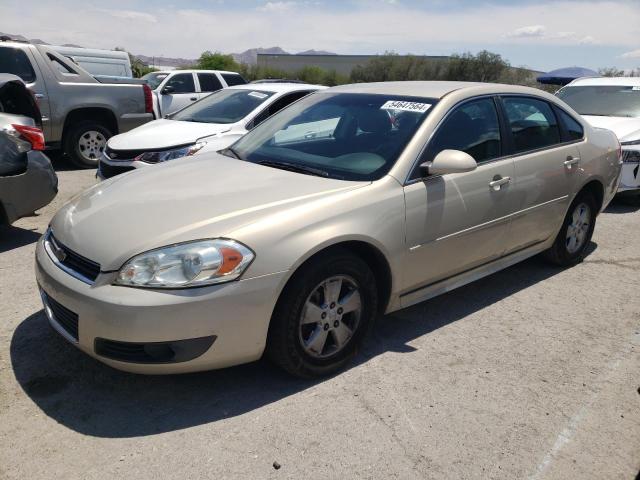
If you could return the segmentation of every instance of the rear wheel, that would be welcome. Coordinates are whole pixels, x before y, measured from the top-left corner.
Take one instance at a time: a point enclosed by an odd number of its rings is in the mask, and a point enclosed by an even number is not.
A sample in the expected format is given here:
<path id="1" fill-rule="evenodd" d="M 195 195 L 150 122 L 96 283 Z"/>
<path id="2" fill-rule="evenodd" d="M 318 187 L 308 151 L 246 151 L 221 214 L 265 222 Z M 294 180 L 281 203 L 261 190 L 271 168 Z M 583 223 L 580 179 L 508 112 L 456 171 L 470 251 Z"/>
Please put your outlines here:
<path id="1" fill-rule="evenodd" d="M 112 132 L 102 124 L 94 121 L 84 121 L 71 126 L 65 137 L 64 150 L 74 164 L 83 168 L 97 168 L 100 157 L 106 146 L 107 140 L 112 136 Z"/>
<path id="2" fill-rule="evenodd" d="M 342 368 L 355 355 L 376 315 L 378 299 L 374 275 L 363 260 L 346 252 L 339 251 L 313 259 L 296 273 L 282 293 L 272 317 L 267 345 L 267 354 L 275 363 L 296 376 L 309 377 L 328 375 Z"/>
<path id="3" fill-rule="evenodd" d="M 587 192 L 581 192 L 576 197 L 568 210 L 562 227 L 559 232 L 553 245 L 546 253 L 546 257 L 552 262 L 561 266 L 571 266 L 581 262 L 584 258 L 594 230 L 597 212 L 597 207 L 593 196 Z"/>

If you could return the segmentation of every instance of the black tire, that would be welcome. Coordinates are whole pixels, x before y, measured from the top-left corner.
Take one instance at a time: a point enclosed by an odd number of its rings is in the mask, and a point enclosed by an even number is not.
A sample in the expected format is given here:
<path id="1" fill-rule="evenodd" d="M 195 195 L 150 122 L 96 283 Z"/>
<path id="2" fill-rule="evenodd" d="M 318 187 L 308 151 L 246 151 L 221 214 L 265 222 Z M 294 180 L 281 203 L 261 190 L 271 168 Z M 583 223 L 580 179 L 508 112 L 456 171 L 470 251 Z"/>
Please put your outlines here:
<path id="1" fill-rule="evenodd" d="M 584 191 L 579 193 L 573 201 L 568 210 L 561 228 L 552 246 L 545 252 L 545 256 L 550 262 L 563 267 L 567 267 L 575 265 L 583 261 L 593 234 L 598 210 L 597 204 L 592 194 L 588 192 Z M 589 208 L 590 214 L 590 221 L 583 241 L 580 247 L 574 251 L 570 251 L 567 244 L 567 233 L 572 221 L 574 213 L 581 205 L 585 205 Z"/>
<path id="2" fill-rule="evenodd" d="M 275 363 L 288 372 L 296 376 L 306 378 L 330 375 L 344 367 L 355 355 L 376 317 L 378 308 L 378 295 L 375 278 L 369 266 L 361 259 L 343 250 L 335 250 L 312 259 L 295 273 L 283 291 L 278 301 L 271 320 L 267 342 L 266 354 Z M 351 336 L 342 349 L 324 358 L 315 358 L 304 350 L 300 320 L 308 298 L 324 280 L 336 276 L 347 276 L 357 284 L 361 308 L 359 318 Z"/>
<path id="3" fill-rule="evenodd" d="M 91 132 L 97 132 L 105 139 L 105 143 L 113 134 L 108 128 L 99 122 L 91 120 L 75 123 L 65 132 L 63 149 L 73 164 L 82 168 L 97 168 L 102 150 L 96 146 L 93 151 L 87 154 L 95 157 L 94 159 L 90 158 L 86 158 L 83 154 L 80 142 L 83 137 Z"/>

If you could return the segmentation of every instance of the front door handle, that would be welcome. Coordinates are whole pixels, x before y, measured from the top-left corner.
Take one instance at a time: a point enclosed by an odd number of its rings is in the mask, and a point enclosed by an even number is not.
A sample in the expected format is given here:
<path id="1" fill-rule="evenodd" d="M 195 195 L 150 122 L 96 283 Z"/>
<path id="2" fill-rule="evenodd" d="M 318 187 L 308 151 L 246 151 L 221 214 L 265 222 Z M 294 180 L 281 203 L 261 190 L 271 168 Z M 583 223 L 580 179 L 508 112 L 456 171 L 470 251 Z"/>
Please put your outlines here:
<path id="1" fill-rule="evenodd" d="M 580 157 L 578 157 L 568 156 L 564 162 L 564 166 L 568 169 L 571 169 L 573 165 L 578 164 L 580 161 Z"/>
<path id="2" fill-rule="evenodd" d="M 511 181 L 511 177 L 505 176 L 507 177 L 499 177 L 490 182 L 489 183 L 490 188 L 494 190 L 495 191 L 500 191 L 502 186 L 507 184 Z"/>
<path id="3" fill-rule="evenodd" d="M 190 100 L 192 101 L 196 101 L 197 99 L 197 97 L 191 97 Z"/>

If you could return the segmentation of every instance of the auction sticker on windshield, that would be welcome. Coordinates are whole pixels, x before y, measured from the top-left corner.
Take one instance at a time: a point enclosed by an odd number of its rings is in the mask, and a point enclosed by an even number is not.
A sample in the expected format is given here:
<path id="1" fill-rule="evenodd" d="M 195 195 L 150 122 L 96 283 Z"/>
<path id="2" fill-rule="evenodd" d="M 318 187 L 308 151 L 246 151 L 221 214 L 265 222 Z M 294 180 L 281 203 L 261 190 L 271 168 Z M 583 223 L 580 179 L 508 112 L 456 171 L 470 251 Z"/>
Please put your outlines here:
<path id="1" fill-rule="evenodd" d="M 398 101 L 390 100 L 383 104 L 380 108 L 386 110 L 397 110 L 413 112 L 422 113 L 426 112 L 431 106 L 431 104 L 418 102 Z"/>

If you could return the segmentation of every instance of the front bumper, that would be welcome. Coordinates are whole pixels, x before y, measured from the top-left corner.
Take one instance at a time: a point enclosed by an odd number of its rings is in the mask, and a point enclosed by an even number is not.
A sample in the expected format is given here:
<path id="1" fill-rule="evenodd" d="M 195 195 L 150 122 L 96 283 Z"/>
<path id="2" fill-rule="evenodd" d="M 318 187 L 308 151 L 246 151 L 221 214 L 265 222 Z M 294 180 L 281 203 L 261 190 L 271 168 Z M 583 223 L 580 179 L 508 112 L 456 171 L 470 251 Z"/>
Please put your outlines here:
<path id="1" fill-rule="evenodd" d="M 41 238 L 36 247 L 36 278 L 43 295 L 77 316 L 77 330 L 74 337 L 64 325 L 68 318 L 56 319 L 55 310 L 45 300 L 45 308 L 51 324 L 64 338 L 89 355 L 115 368 L 136 373 L 153 374 L 180 373 L 215 369 L 253 361 L 261 357 L 264 350 L 270 318 L 285 277 L 285 272 L 201 288 L 174 290 L 154 290 L 115 286 L 111 284 L 116 273 L 101 273 L 92 286 L 68 274 L 56 265 L 45 250 Z M 167 344 L 178 345 L 181 341 L 191 349 L 197 339 L 211 339 L 209 345 L 198 344 L 203 353 L 189 360 L 189 355 L 178 361 L 151 362 L 147 359 L 121 361 L 114 359 L 112 354 L 105 354 L 104 341 L 120 344 Z"/>
<path id="2" fill-rule="evenodd" d="M 620 184 L 619 185 L 618 192 L 620 193 L 640 190 L 640 152 L 633 150 L 623 150 L 623 160 Z"/>
<path id="3" fill-rule="evenodd" d="M 105 180 L 124 173 L 135 170 L 135 169 L 148 167 L 153 165 L 148 163 L 134 160 L 122 160 L 114 161 L 110 159 L 105 155 L 102 155 L 99 161 L 98 170 L 97 168 L 96 177 L 100 180 Z"/>

